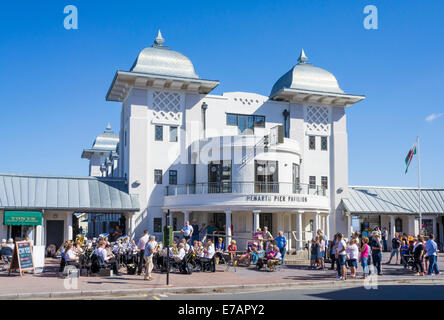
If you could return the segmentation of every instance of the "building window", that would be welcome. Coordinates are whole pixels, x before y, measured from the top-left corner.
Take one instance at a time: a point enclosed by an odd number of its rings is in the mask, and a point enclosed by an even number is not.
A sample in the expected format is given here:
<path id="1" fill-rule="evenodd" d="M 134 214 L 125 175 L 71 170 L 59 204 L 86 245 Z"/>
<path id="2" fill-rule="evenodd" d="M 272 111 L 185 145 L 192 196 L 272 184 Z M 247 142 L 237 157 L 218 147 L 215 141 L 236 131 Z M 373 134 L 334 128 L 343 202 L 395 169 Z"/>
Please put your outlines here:
<path id="1" fill-rule="evenodd" d="M 169 184 L 172 185 L 177 185 L 177 170 L 169 170 Z"/>
<path id="2" fill-rule="evenodd" d="M 265 161 L 255 160 L 255 192 L 275 193 L 279 193 L 278 172 L 278 161 Z"/>
<path id="3" fill-rule="evenodd" d="M 265 128 L 265 116 L 255 115 L 247 115 L 235 114 L 227 113 L 226 124 L 232 126 L 238 126 L 238 134 L 254 134 L 254 128 Z"/>
<path id="4" fill-rule="evenodd" d="M 316 187 L 316 177 L 314 176 L 309 176 L 309 188 L 311 189 L 315 189 Z"/>
<path id="5" fill-rule="evenodd" d="M 170 126 L 170 142 L 177 142 L 178 140 L 178 127 L 176 126 Z"/>
<path id="6" fill-rule="evenodd" d="M 265 128 L 265 116 L 254 116 L 254 127 L 261 128 Z"/>
<path id="7" fill-rule="evenodd" d="M 328 177 L 326 176 L 322 176 L 321 179 L 321 187 L 324 189 L 328 189 Z"/>
<path id="8" fill-rule="evenodd" d="M 237 126 L 237 115 L 235 114 L 227 114 L 226 123 L 227 125 L 236 126 Z"/>
<path id="9" fill-rule="evenodd" d="M 225 160 L 223 161 L 217 161 L 211 162 L 208 166 L 208 193 L 231 193 L 231 160 Z"/>
<path id="10" fill-rule="evenodd" d="M 159 217 L 155 218 L 154 217 L 153 224 L 153 229 L 154 233 L 158 233 L 162 232 L 162 218 L 157 218 Z"/>
<path id="11" fill-rule="evenodd" d="M 309 220 L 309 232 L 314 232 L 314 220 Z"/>
<path id="12" fill-rule="evenodd" d="M 156 125 L 155 128 L 155 141 L 163 141 L 163 126 L 159 125 Z"/>
<path id="13" fill-rule="evenodd" d="M 162 177 L 163 175 L 162 170 L 158 169 L 155 169 L 154 172 L 154 183 L 157 184 L 162 184 Z"/>
<path id="14" fill-rule="evenodd" d="M 300 188 L 300 169 L 299 165 L 293 163 L 292 171 L 293 181 L 293 191 L 294 193 L 298 193 Z"/>
<path id="15" fill-rule="evenodd" d="M 402 219 L 398 217 L 398 218 L 395 219 L 395 232 L 401 233 L 402 231 Z"/>
<path id="16" fill-rule="evenodd" d="M 323 151 L 327 151 L 328 149 L 327 138 L 328 137 L 325 136 L 321 137 L 321 150 Z"/>
<path id="17" fill-rule="evenodd" d="M 127 146 L 127 131 L 124 131 L 124 145 Z"/>
<path id="18" fill-rule="evenodd" d="M 314 136 L 309 136 L 309 150 L 315 150 L 316 148 L 316 137 Z"/>

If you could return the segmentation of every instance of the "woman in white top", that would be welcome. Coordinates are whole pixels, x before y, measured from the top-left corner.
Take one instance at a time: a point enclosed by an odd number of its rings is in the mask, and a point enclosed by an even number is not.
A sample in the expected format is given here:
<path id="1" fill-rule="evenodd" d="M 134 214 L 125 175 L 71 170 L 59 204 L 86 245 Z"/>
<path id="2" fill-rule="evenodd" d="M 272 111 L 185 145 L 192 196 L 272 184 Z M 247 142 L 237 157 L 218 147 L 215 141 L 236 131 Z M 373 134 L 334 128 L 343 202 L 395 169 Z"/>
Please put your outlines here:
<path id="1" fill-rule="evenodd" d="M 342 280 L 346 280 L 346 252 L 347 246 L 344 240 L 344 238 L 343 234 L 339 233 L 337 235 L 337 239 L 336 258 L 338 262 L 338 274 L 337 278 Z"/>
<path id="2" fill-rule="evenodd" d="M 317 247 L 317 256 L 319 267 L 318 269 L 324 269 L 324 261 L 326 244 L 323 237 L 320 235 L 318 235 L 316 239 Z"/>
<path id="3" fill-rule="evenodd" d="M 79 262 L 79 258 L 71 244 L 69 244 L 65 252 L 65 260 L 67 265 L 71 265 L 76 267 L 78 269 L 82 268 Z"/>
<path id="4" fill-rule="evenodd" d="M 350 277 L 352 278 L 356 278 L 357 265 L 357 261 L 359 254 L 359 249 L 357 245 L 357 241 L 353 238 L 349 243 L 349 244 L 346 251 L 347 252 L 348 260 L 348 265 L 350 268 L 351 273 Z"/>

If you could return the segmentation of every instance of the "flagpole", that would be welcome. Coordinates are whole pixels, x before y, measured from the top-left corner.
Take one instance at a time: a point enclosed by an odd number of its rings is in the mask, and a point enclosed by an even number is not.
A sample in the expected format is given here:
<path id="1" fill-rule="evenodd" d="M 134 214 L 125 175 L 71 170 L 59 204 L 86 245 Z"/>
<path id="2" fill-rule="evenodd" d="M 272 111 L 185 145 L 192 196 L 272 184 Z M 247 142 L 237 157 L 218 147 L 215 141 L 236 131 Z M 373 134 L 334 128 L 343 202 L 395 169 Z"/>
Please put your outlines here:
<path id="1" fill-rule="evenodd" d="M 421 183 L 420 164 L 420 153 L 419 136 L 417 136 L 417 150 L 418 170 L 418 194 L 419 214 L 419 232 L 421 235 L 423 234 L 422 221 L 421 199 Z"/>

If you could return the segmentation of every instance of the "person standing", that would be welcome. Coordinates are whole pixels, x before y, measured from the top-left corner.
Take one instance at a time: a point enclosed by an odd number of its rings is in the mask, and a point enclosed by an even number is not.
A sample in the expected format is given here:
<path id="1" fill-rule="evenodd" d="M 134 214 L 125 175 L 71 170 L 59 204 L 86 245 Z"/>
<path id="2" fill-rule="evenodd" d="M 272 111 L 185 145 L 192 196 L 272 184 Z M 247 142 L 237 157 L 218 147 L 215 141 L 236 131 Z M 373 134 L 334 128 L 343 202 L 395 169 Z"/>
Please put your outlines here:
<path id="1" fill-rule="evenodd" d="M 360 254 L 360 260 L 363 270 L 363 275 L 362 279 L 366 279 L 366 278 L 369 274 L 368 262 L 369 252 L 369 248 L 368 244 L 369 240 L 368 237 L 363 237 L 362 240 L 362 242 Z"/>
<path id="2" fill-rule="evenodd" d="M 152 281 L 151 273 L 153 268 L 153 254 L 157 252 L 157 244 L 155 240 L 155 236 L 153 235 L 149 237 L 149 241 L 147 242 L 144 250 L 145 270 L 144 280 Z"/>
<path id="3" fill-rule="evenodd" d="M 336 257 L 337 234 L 335 234 L 333 239 L 331 243 L 331 252 L 330 256 L 331 260 L 331 266 L 330 270 L 334 270 L 336 263 L 337 265 L 336 260 L 337 260 Z"/>
<path id="4" fill-rule="evenodd" d="M 387 244 L 388 232 L 386 228 L 384 227 L 381 234 L 383 247 L 383 251 L 385 252 L 389 251 L 387 249 Z"/>
<path id="5" fill-rule="evenodd" d="M 423 237 L 422 236 L 418 236 L 418 241 L 413 250 L 414 259 L 414 263 L 417 271 L 416 276 L 424 276 L 424 269 L 423 265 L 424 251 Z"/>
<path id="6" fill-rule="evenodd" d="M 282 264 L 284 264 L 285 255 L 286 251 L 287 240 L 283 233 L 283 231 L 279 231 L 278 235 L 279 236 L 274 239 L 276 241 L 276 245 L 279 249 L 280 252 L 282 256 Z"/>
<path id="7" fill-rule="evenodd" d="M 429 262 L 428 273 L 426 274 L 431 275 L 433 274 L 438 275 L 439 274 L 439 270 L 437 262 L 437 256 L 438 248 L 436 243 L 434 240 L 434 235 L 430 233 L 429 238 L 429 239 L 426 244 L 426 251 L 429 258 Z"/>
<path id="8" fill-rule="evenodd" d="M 199 237 L 200 232 L 199 227 L 199 225 L 198 225 L 196 220 L 193 220 L 192 226 L 193 230 L 192 237 L 192 243 L 194 243 L 194 241 L 198 241 L 200 240 Z"/>
<path id="9" fill-rule="evenodd" d="M 396 255 L 396 260 L 395 264 L 398 264 L 398 260 L 400 253 L 401 241 L 399 238 L 399 234 L 395 232 L 395 236 L 392 240 L 392 249 L 390 258 L 387 264 L 390 264 L 393 257 L 394 256 Z"/>
<path id="10" fill-rule="evenodd" d="M 382 274 L 381 265 L 382 255 L 381 251 L 382 249 L 382 245 L 380 241 L 380 236 L 378 232 L 374 231 L 372 234 L 372 239 L 370 243 L 371 251 L 372 249 L 372 255 L 371 253 L 373 265 L 376 267 L 378 276 L 379 275 L 384 275 Z"/>
<path id="11" fill-rule="evenodd" d="M 190 224 L 189 221 L 186 221 L 185 224 L 181 230 L 182 234 L 185 239 L 187 243 L 191 238 L 193 234 L 193 228 Z"/>
<path id="12" fill-rule="evenodd" d="M 347 246 L 344 240 L 344 235 L 340 233 L 337 235 L 336 256 L 338 263 L 338 274 L 337 278 L 342 280 L 346 280 L 347 275 L 346 264 L 346 254 Z"/>
<path id="13" fill-rule="evenodd" d="M 264 243 L 264 248 L 268 248 L 269 243 L 275 239 L 273 237 L 269 230 L 267 226 L 264 226 L 263 234 L 263 238 L 265 242 Z"/>
<path id="14" fill-rule="evenodd" d="M 357 268 L 357 262 L 359 255 L 359 250 L 356 239 L 352 239 L 349 244 L 349 245 L 347 249 L 347 254 L 349 258 L 348 261 L 348 265 L 350 269 L 351 273 L 350 277 L 352 278 L 356 278 Z"/>
<path id="15" fill-rule="evenodd" d="M 321 234 L 318 233 L 317 240 L 317 256 L 319 268 L 317 269 L 324 270 L 324 260 L 326 249 L 326 244 L 324 239 L 321 232 Z"/>
<path id="16" fill-rule="evenodd" d="M 141 275 L 143 267 L 144 261 L 144 252 L 146 244 L 149 240 L 149 234 L 148 230 L 144 230 L 144 232 L 142 236 L 140 238 L 137 245 L 139 250 L 138 265 L 138 275 Z"/>

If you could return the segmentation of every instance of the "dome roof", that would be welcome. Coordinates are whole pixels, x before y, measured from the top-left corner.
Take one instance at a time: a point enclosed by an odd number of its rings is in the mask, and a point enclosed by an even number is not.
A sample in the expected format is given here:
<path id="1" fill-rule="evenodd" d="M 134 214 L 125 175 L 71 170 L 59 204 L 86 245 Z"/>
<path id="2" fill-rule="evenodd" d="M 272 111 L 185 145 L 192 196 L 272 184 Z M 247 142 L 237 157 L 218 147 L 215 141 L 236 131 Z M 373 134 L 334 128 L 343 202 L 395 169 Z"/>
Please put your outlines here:
<path id="1" fill-rule="evenodd" d="M 274 85 L 271 91 L 270 97 L 275 96 L 280 91 L 285 88 L 290 89 L 299 89 L 311 91 L 316 91 L 342 94 L 344 92 L 340 87 L 334 75 L 326 70 L 306 63 L 307 58 L 303 49 L 298 60 L 299 64 L 296 65 L 280 78 Z"/>
<path id="2" fill-rule="evenodd" d="M 165 46 L 163 46 L 164 40 L 159 29 L 158 35 L 154 42 L 153 46 L 143 49 L 138 56 L 131 70 L 133 72 L 145 73 L 168 76 L 181 77 L 199 79 L 198 75 L 195 72 L 192 62 L 184 55 Z"/>
<path id="3" fill-rule="evenodd" d="M 117 149 L 117 145 L 119 142 L 119 136 L 116 134 L 114 132 L 111 128 L 110 124 L 108 124 L 104 132 L 97 136 L 93 144 L 92 149 L 97 150 L 101 149 L 99 150 L 115 151 Z"/>

